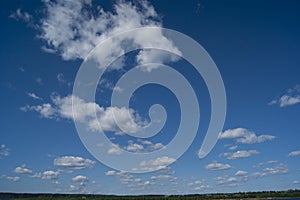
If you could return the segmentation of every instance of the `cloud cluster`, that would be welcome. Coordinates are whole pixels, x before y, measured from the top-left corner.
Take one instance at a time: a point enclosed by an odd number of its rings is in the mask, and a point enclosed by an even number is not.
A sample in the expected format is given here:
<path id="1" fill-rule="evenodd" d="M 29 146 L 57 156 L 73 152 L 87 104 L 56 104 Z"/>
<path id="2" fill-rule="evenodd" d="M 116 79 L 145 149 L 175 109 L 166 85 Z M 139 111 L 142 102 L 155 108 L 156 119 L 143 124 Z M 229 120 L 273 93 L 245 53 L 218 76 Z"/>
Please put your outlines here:
<path id="1" fill-rule="evenodd" d="M 35 111 L 39 113 L 42 117 L 47 118 L 62 118 L 74 120 L 85 123 L 88 128 L 92 131 L 112 131 L 118 134 L 131 133 L 135 133 L 139 131 L 139 125 L 146 124 L 141 119 L 137 113 L 132 109 L 128 109 L 124 107 L 109 107 L 105 108 L 100 106 L 94 102 L 87 102 L 80 98 L 72 95 L 70 95 L 65 97 L 55 96 L 52 97 L 52 104 L 48 103 L 44 103 L 40 105 L 32 106 L 27 105 L 21 108 L 22 111 Z M 118 123 L 117 125 L 116 120 Z"/>
<path id="2" fill-rule="evenodd" d="M 96 45 L 112 36 L 135 28 L 155 26 L 161 27 L 160 18 L 153 7 L 146 0 L 133 2 L 122 1 L 118 1 L 114 4 L 112 12 L 106 11 L 99 5 L 96 7 L 90 0 L 68 1 L 59 0 L 54 2 L 50 1 L 44 1 L 45 7 L 44 12 L 44 16 L 38 26 L 40 30 L 39 38 L 46 42 L 46 45 L 42 48 L 48 52 L 60 54 L 64 60 L 84 59 L 87 55 Z M 154 44 L 171 52 L 181 55 L 181 52 L 173 45 L 172 41 L 168 40 L 161 31 L 154 30 L 152 31 L 134 35 L 113 41 L 106 47 L 102 51 L 97 53 L 97 60 L 101 67 L 105 67 L 111 59 L 116 59 L 120 53 L 125 51 L 124 42 L 140 48 L 150 47 Z M 178 57 L 151 49 L 145 49 L 140 51 L 136 57 L 137 64 L 141 64 L 149 62 L 156 62 L 160 63 L 177 61 Z M 122 67 L 122 63 L 119 64 L 116 68 Z M 147 72 L 152 69 L 145 68 Z"/>
<path id="3" fill-rule="evenodd" d="M 223 132 L 219 133 L 219 139 L 234 139 L 239 143 L 245 144 L 262 143 L 262 142 L 275 139 L 276 137 L 272 135 L 261 135 L 257 136 L 255 133 L 244 128 L 237 128 L 235 129 L 229 129 Z"/>

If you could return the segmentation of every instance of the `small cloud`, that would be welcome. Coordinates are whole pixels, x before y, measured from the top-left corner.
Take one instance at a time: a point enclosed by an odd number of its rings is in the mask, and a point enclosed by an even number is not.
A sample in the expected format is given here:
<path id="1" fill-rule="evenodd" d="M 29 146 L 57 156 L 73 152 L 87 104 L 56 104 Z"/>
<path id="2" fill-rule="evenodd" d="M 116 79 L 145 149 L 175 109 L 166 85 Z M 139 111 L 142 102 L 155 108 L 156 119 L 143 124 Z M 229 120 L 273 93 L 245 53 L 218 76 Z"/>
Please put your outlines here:
<path id="1" fill-rule="evenodd" d="M 89 159 L 86 159 L 81 157 L 71 156 L 61 156 L 63 157 L 59 157 L 55 159 L 54 160 L 54 165 L 60 167 L 71 169 L 82 169 L 90 167 L 94 167 L 93 166 L 95 163 L 96 162 Z"/>
<path id="2" fill-rule="evenodd" d="M 214 162 L 212 163 L 211 163 L 205 166 L 205 169 L 208 170 L 216 170 L 214 171 L 219 170 L 224 170 L 229 169 L 232 167 L 228 164 L 226 164 Z"/>
<path id="3" fill-rule="evenodd" d="M 39 85 L 43 85 L 43 83 L 42 78 L 39 77 L 35 79 L 35 82 Z"/>
<path id="4" fill-rule="evenodd" d="M 32 21 L 32 17 L 29 13 L 25 12 L 23 12 L 20 8 L 18 9 L 13 13 L 10 15 L 9 16 L 9 17 L 14 19 L 18 21 L 20 20 L 25 22 L 28 23 Z"/>
<path id="5" fill-rule="evenodd" d="M 235 174 L 235 176 L 244 176 L 248 174 L 248 172 L 240 170 L 238 170 Z"/>
<path id="6" fill-rule="evenodd" d="M 10 155 L 10 149 L 5 146 L 7 145 L 1 144 L 0 147 L 0 159 L 3 159 L 1 158 L 6 157 Z"/>
<path id="7" fill-rule="evenodd" d="M 270 175 L 279 174 L 285 174 L 289 172 L 288 168 L 287 166 L 283 164 L 278 164 L 280 165 L 277 165 L 273 167 L 268 167 L 262 170 L 265 172 Z"/>
<path id="8" fill-rule="evenodd" d="M 219 134 L 219 139 L 234 139 L 239 143 L 246 144 L 261 143 L 265 141 L 272 140 L 274 140 L 276 137 L 272 135 L 263 135 L 257 136 L 256 133 L 255 133 L 244 128 L 237 128 L 233 129 L 229 129 Z"/>
<path id="9" fill-rule="evenodd" d="M 113 155 L 121 155 L 122 154 L 122 150 L 119 146 L 119 145 L 114 144 L 112 145 L 111 146 L 108 150 L 107 153 Z"/>
<path id="10" fill-rule="evenodd" d="M 152 160 L 142 161 L 140 164 L 141 167 L 140 170 L 145 171 L 155 171 L 159 170 L 166 169 L 167 166 L 175 162 L 177 160 L 175 159 L 167 156 L 163 156 Z"/>
<path id="11" fill-rule="evenodd" d="M 232 146 L 227 149 L 231 150 L 235 150 L 239 147 L 236 145 L 234 146 Z"/>
<path id="12" fill-rule="evenodd" d="M 26 175 L 30 175 L 29 176 L 33 175 L 33 171 L 26 166 L 27 165 L 21 165 L 23 166 L 16 167 L 14 171 L 14 173 Z"/>
<path id="13" fill-rule="evenodd" d="M 7 180 L 12 182 L 16 182 L 20 180 L 20 177 L 14 176 L 16 177 L 12 177 L 8 176 L 6 178 Z"/>
<path id="14" fill-rule="evenodd" d="M 27 95 L 32 98 L 38 100 L 44 100 L 42 98 L 38 96 L 34 93 L 32 93 L 28 92 Z"/>
<path id="15" fill-rule="evenodd" d="M 300 85 L 296 85 L 295 87 L 287 90 L 287 92 L 277 99 L 273 100 L 272 101 L 267 104 L 269 105 L 279 105 L 281 107 L 285 107 L 292 106 L 296 104 L 300 103 Z"/>
<path id="16" fill-rule="evenodd" d="M 81 175 L 79 175 L 74 177 L 73 176 L 72 181 L 78 183 L 80 186 L 84 186 L 89 180 L 89 178 L 85 176 Z"/>
<path id="17" fill-rule="evenodd" d="M 41 178 L 44 179 L 51 179 L 49 180 L 57 179 L 60 174 L 60 173 L 61 172 L 57 171 L 48 170 L 41 173 Z"/>
<path id="18" fill-rule="evenodd" d="M 71 86 L 72 84 L 72 83 L 67 81 L 62 73 L 59 73 L 59 75 L 58 73 L 56 77 L 58 81 L 60 84 L 66 84 L 67 86 Z"/>
<path id="19" fill-rule="evenodd" d="M 293 151 L 288 154 L 288 156 L 300 156 L 300 150 L 298 151 Z"/>
<path id="20" fill-rule="evenodd" d="M 43 103 L 45 104 L 35 106 L 31 106 L 27 105 L 20 108 L 21 110 L 25 112 L 30 111 L 35 111 L 39 113 L 40 113 L 41 117 L 48 118 L 52 118 L 56 116 L 56 112 L 55 108 L 52 107 L 51 104 L 47 103 Z"/>
<path id="21" fill-rule="evenodd" d="M 217 179 L 217 184 L 221 185 L 226 184 L 231 184 L 238 181 L 236 177 L 230 177 L 224 176 L 226 177 L 217 177 L 216 181 Z"/>
<path id="22" fill-rule="evenodd" d="M 19 67 L 18 70 L 21 72 L 25 72 L 25 69 L 23 67 Z"/>
<path id="23" fill-rule="evenodd" d="M 293 184 L 297 185 L 300 184 L 300 182 L 296 180 L 292 182 L 294 183 Z"/>
<path id="24" fill-rule="evenodd" d="M 258 154 L 260 153 L 256 150 L 239 150 L 241 151 L 237 151 L 233 153 L 230 153 L 226 154 L 227 158 L 227 159 L 232 160 L 242 158 L 246 158 L 256 154 Z"/>

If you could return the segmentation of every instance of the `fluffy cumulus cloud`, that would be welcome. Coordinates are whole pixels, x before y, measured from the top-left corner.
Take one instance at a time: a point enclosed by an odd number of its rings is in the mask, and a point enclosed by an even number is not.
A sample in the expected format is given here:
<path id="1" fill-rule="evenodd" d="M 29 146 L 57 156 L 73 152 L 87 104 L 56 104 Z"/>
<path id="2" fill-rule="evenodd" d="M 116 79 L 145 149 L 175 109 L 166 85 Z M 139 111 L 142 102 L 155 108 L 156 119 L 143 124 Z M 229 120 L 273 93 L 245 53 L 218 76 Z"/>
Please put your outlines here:
<path id="1" fill-rule="evenodd" d="M 300 103 L 300 85 L 296 85 L 295 87 L 290 89 L 284 94 L 277 99 L 273 100 L 270 103 L 269 101 L 269 105 L 279 105 L 281 107 L 293 106 L 294 105 Z"/>
<path id="2" fill-rule="evenodd" d="M 300 156 L 300 150 L 296 151 L 293 151 L 288 154 L 288 156 Z"/>
<path id="3" fill-rule="evenodd" d="M 91 159 L 86 159 L 81 157 L 71 156 L 63 156 L 54 159 L 54 165 L 60 167 L 72 169 L 81 169 L 91 167 L 95 164 L 95 161 L 89 160 Z"/>
<path id="4" fill-rule="evenodd" d="M 25 111 L 35 111 L 39 113 L 42 117 L 47 118 L 62 118 L 74 120 L 85 123 L 88 128 L 92 131 L 112 131 L 117 134 L 130 133 L 136 133 L 139 129 L 140 125 L 145 124 L 145 123 L 133 109 L 128 109 L 124 107 L 109 107 L 105 108 L 100 106 L 94 102 L 87 102 L 80 98 L 72 95 L 64 97 L 56 96 L 52 96 L 52 103 L 45 103 L 40 105 L 30 106 L 28 105 L 21 108 L 21 110 Z"/>
<path id="5" fill-rule="evenodd" d="M 211 163 L 205 166 L 205 169 L 208 170 L 224 170 L 229 169 L 232 167 L 228 164 L 225 164 L 216 162 L 212 162 L 214 163 Z"/>
<path id="6" fill-rule="evenodd" d="M 99 5 L 97 7 L 89 0 L 69 1 L 59 0 L 54 2 L 50 1 L 44 1 L 45 6 L 44 15 L 38 27 L 41 33 L 38 37 L 47 43 L 43 48 L 47 52 L 55 52 L 61 55 L 64 60 L 84 59 L 91 50 L 98 44 L 111 36 L 131 29 L 149 26 L 161 27 L 160 17 L 152 6 L 146 0 L 133 2 L 122 1 L 118 1 L 114 4 L 112 12 L 106 11 Z M 161 31 L 154 30 L 137 34 L 113 41 L 101 52 L 96 56 L 101 68 L 106 65 L 108 60 L 117 58 L 118 54 L 123 53 L 125 49 L 123 43 L 130 42 L 135 46 L 140 48 L 151 47 L 153 44 L 159 47 L 164 48 L 171 52 L 181 55 L 181 52 L 174 46 L 172 42 L 165 37 Z M 140 65 L 146 62 L 159 62 L 159 63 L 176 61 L 178 57 L 149 49 L 139 51 L 136 60 Z M 152 69 L 146 69 L 147 71 Z"/>
<path id="7" fill-rule="evenodd" d="M 237 128 L 235 129 L 229 129 L 223 132 L 219 133 L 219 139 L 234 139 L 239 143 L 245 144 L 262 143 L 262 142 L 275 139 L 276 137 L 272 135 L 259 135 L 259 136 L 255 133 L 244 128 Z"/>

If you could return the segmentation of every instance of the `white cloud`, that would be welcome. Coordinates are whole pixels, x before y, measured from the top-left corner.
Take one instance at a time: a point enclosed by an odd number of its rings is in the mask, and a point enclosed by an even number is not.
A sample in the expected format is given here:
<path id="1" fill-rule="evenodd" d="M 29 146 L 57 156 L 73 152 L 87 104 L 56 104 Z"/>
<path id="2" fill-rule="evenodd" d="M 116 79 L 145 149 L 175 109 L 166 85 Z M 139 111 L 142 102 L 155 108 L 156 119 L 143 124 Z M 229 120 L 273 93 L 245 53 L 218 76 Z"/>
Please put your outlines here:
<path id="1" fill-rule="evenodd" d="M 231 184 L 235 182 L 237 182 L 237 178 L 235 177 L 217 177 L 217 184 L 221 185 L 226 184 Z"/>
<path id="2" fill-rule="evenodd" d="M 280 106 L 281 107 L 293 106 L 294 105 L 300 103 L 300 85 L 296 85 L 294 88 L 290 89 L 283 95 L 279 98 L 271 101 L 268 105 L 276 105 L 276 104 Z"/>
<path id="3" fill-rule="evenodd" d="M 238 170 L 235 174 L 235 176 L 244 176 L 248 174 L 248 172 L 242 170 Z"/>
<path id="4" fill-rule="evenodd" d="M 7 180 L 12 182 L 16 182 L 20 180 L 20 177 L 14 176 L 16 177 L 12 177 L 8 176 L 6 178 Z"/>
<path id="5" fill-rule="evenodd" d="M 212 163 L 211 163 L 205 166 L 205 169 L 208 170 L 224 170 L 229 169 L 232 167 L 228 164 L 226 164 L 214 162 Z"/>
<path id="6" fill-rule="evenodd" d="M 126 148 L 127 151 L 136 152 L 140 152 L 144 150 L 144 147 L 143 146 L 139 144 L 133 143 L 134 144 L 129 144 Z"/>
<path id="7" fill-rule="evenodd" d="M 145 124 L 134 110 L 123 107 L 110 107 L 104 108 L 93 102 L 87 102 L 80 98 L 75 96 L 70 95 L 65 97 L 56 96 L 52 96 L 52 100 L 53 104 L 45 103 L 41 105 L 31 106 L 25 106 L 20 109 L 26 111 L 35 111 L 39 113 L 42 117 L 49 118 L 64 118 L 74 120 L 85 123 L 91 131 L 97 131 L 101 130 L 106 131 L 113 131 L 117 134 L 131 133 L 135 133 L 139 131 L 139 125 Z M 118 123 L 117 125 L 116 120 Z"/>
<path id="8" fill-rule="evenodd" d="M 5 146 L 7 145 L 1 144 L 0 147 L 0 159 L 4 157 L 6 157 L 10 155 L 10 149 Z"/>
<path id="9" fill-rule="evenodd" d="M 268 167 L 262 170 L 265 172 L 270 175 L 279 174 L 285 174 L 289 172 L 288 167 L 286 165 L 281 164 L 277 165 L 273 167 Z"/>
<path id="10" fill-rule="evenodd" d="M 69 156 L 63 156 L 54 159 L 54 165 L 60 167 L 68 168 L 73 169 L 84 169 L 82 168 L 92 167 L 95 163 L 96 162 L 89 159 L 86 159 L 81 157 Z"/>
<path id="11" fill-rule="evenodd" d="M 292 182 L 294 183 L 292 184 L 299 184 L 300 182 L 296 180 Z"/>
<path id="12" fill-rule="evenodd" d="M 235 129 L 229 129 L 219 134 L 219 139 L 234 139 L 239 143 L 247 144 L 260 143 L 268 140 L 272 140 L 276 138 L 275 136 L 269 135 L 263 135 L 257 136 L 255 133 L 244 128 L 237 128 Z"/>
<path id="13" fill-rule="evenodd" d="M 143 161 L 140 163 L 141 169 L 141 170 L 152 171 L 160 170 L 164 169 L 169 165 L 176 161 L 176 159 L 168 157 L 169 156 L 163 156 L 152 160 Z"/>
<path id="14" fill-rule="evenodd" d="M 30 111 L 34 111 L 38 112 L 41 116 L 41 117 L 48 118 L 53 118 L 55 116 L 56 112 L 56 111 L 52 106 L 52 105 L 48 103 L 43 103 L 45 104 L 35 106 L 31 106 L 27 105 L 23 107 L 21 107 L 21 110 L 25 112 Z"/>
<path id="15" fill-rule="evenodd" d="M 232 146 L 227 149 L 231 150 L 235 150 L 239 147 L 236 145 L 234 146 Z"/>
<path id="16" fill-rule="evenodd" d="M 227 158 L 227 159 L 232 160 L 236 159 L 249 157 L 256 154 L 258 154 L 260 153 L 256 150 L 239 150 L 241 151 L 237 151 L 233 153 L 229 153 L 228 157 Z"/>
<path id="17" fill-rule="evenodd" d="M 29 176 L 33 175 L 33 171 L 26 166 L 27 165 L 21 165 L 23 166 L 16 167 L 14 171 L 14 173 L 26 175 L 31 175 Z"/>
<path id="18" fill-rule="evenodd" d="M 16 20 L 21 20 L 27 22 L 25 23 L 30 23 L 32 19 L 32 17 L 29 13 L 25 12 L 23 12 L 20 8 L 18 9 L 8 17 L 15 19 Z"/>
<path id="19" fill-rule="evenodd" d="M 122 150 L 121 149 L 118 145 L 115 144 L 111 145 L 112 146 L 108 149 L 107 153 L 110 154 L 118 155 L 122 154 Z"/>
<path id="20" fill-rule="evenodd" d="M 85 176 L 81 175 L 79 175 L 74 177 L 73 176 L 72 181 L 77 183 L 81 186 L 84 186 L 86 183 L 87 182 L 89 181 L 89 178 Z"/>
<path id="21" fill-rule="evenodd" d="M 44 179 L 52 179 L 50 180 L 54 179 L 57 179 L 60 174 L 60 173 L 61 172 L 57 171 L 48 170 L 41 173 L 41 178 Z"/>
<path id="22" fill-rule="evenodd" d="M 72 83 L 67 81 L 64 76 L 63 73 L 58 73 L 56 77 L 59 83 L 62 84 L 66 84 L 67 86 L 71 86 L 72 84 Z"/>
<path id="23" fill-rule="evenodd" d="M 70 1 L 66 2 L 61 0 L 55 2 L 45 1 L 45 15 L 41 20 L 39 27 L 41 33 L 39 37 L 47 43 L 46 50 L 53 52 L 58 52 L 64 60 L 84 59 L 89 52 L 100 42 L 115 34 L 123 32 L 130 29 L 148 26 L 161 26 L 160 18 L 152 6 L 146 1 L 136 1 L 134 3 L 123 1 L 118 1 L 114 6 L 113 12 L 104 11 L 99 5 L 97 10 L 93 10 L 93 12 L 88 12 L 94 7 L 91 1 L 85 0 L 75 1 L 77 2 Z M 124 41 L 131 42 L 135 45 L 142 48 L 151 44 L 155 44 L 165 48 L 172 52 L 180 54 L 180 51 L 165 37 L 161 31 L 153 31 L 150 33 L 143 33 L 134 35 L 130 37 L 114 41 L 98 54 L 97 59 L 102 67 L 106 65 L 109 59 L 114 58 L 120 53 L 125 52 L 122 44 Z M 177 60 L 174 56 L 160 52 L 149 50 L 141 50 L 136 58 L 137 62 L 141 64 L 145 62 L 168 62 Z M 118 63 L 121 64 L 118 68 L 122 67 L 122 63 Z"/>
<path id="24" fill-rule="evenodd" d="M 195 187 L 194 190 L 199 191 L 207 190 L 208 189 L 213 188 L 209 185 L 200 185 L 202 186 Z"/>
<path id="25" fill-rule="evenodd" d="M 300 156 L 300 150 L 298 151 L 293 151 L 288 154 L 288 156 Z"/>
<path id="26" fill-rule="evenodd" d="M 28 91 L 27 95 L 32 98 L 38 100 L 42 100 L 42 98 L 38 96 L 34 93 L 29 93 Z"/>
<path id="27" fill-rule="evenodd" d="M 105 175 L 109 176 L 113 176 L 116 175 L 117 172 L 113 170 L 108 170 L 110 171 L 105 172 Z"/>
<path id="28" fill-rule="evenodd" d="M 263 172 L 254 172 L 254 174 L 253 172 L 251 176 L 255 178 L 263 177 L 267 176 L 267 173 Z"/>

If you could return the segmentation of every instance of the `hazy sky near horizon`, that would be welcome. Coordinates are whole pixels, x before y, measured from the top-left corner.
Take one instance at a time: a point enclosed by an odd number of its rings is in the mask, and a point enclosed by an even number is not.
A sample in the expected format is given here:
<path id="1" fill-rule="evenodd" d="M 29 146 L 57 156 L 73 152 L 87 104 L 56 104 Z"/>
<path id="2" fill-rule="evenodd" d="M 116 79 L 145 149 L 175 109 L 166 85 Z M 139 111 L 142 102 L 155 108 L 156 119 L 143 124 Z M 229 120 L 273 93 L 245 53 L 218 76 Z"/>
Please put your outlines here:
<path id="1" fill-rule="evenodd" d="M 91 1 L 87 0 L 71 1 L 39 1 L 12 0 L 0 2 L 1 44 L 0 57 L 2 61 L 0 85 L 2 96 L 1 106 L 0 175 L 0 192 L 42 192 L 120 194 L 175 194 L 300 189 L 300 75 L 300 14 L 299 10 L 300 2 L 296 0 L 281 1 L 197 0 L 185 1 L 179 0 L 153 1 Z M 114 87 L 118 79 L 136 65 L 147 61 L 166 62 L 186 77 L 193 87 L 199 100 L 201 118 L 197 135 L 189 149 L 175 162 L 168 166 L 175 159 L 166 156 L 142 163 L 141 167 L 159 169 L 158 171 L 142 174 L 129 173 L 113 169 L 100 162 L 89 153 L 78 136 L 73 119 L 81 120 L 91 116 L 90 109 L 96 107 L 99 111 L 98 119 L 106 134 L 115 145 L 107 152 L 107 156 L 121 154 L 117 147 L 136 153 L 158 150 L 167 146 L 176 133 L 180 119 L 180 110 L 178 101 L 172 92 L 166 88 L 154 84 L 145 86 L 136 91 L 130 102 L 132 115 L 139 124 L 149 121 L 148 110 L 151 105 L 159 103 L 165 106 L 168 116 L 165 126 L 155 137 L 144 139 L 133 139 L 118 129 L 110 114 L 114 110 L 118 115 L 125 131 L 139 134 L 135 124 L 130 123 L 124 114 L 126 110 L 110 106 L 112 90 L 122 93 L 123 87 Z M 156 26 L 175 30 L 184 33 L 202 45 L 210 55 L 218 67 L 225 86 L 227 99 L 227 112 L 223 130 L 215 147 L 205 158 L 200 159 L 198 152 L 209 124 L 210 114 L 210 97 L 205 83 L 188 62 L 166 56 L 161 52 L 130 52 L 125 59 L 117 60 L 98 85 L 95 102 L 89 103 L 77 98 L 78 111 L 73 116 L 72 109 L 72 91 L 77 72 L 84 59 L 97 44 L 107 38 L 122 31 L 145 26 Z M 163 35 L 157 35 L 163 46 L 169 42 L 162 39 Z M 91 129 L 96 129 L 94 123 L 88 123 Z M 158 70 L 146 68 L 145 71 Z"/>

